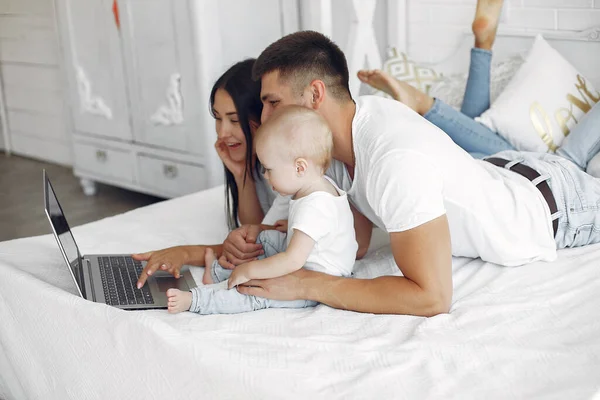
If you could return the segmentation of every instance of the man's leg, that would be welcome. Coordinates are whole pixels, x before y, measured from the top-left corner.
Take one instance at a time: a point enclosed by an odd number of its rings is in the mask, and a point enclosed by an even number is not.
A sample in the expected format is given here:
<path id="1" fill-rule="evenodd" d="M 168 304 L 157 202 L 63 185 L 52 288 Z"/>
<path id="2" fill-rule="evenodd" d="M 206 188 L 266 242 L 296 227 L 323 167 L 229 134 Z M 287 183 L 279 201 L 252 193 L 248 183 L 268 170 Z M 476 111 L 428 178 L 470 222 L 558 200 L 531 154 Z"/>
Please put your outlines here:
<path id="1" fill-rule="evenodd" d="M 559 227 L 556 238 L 558 248 L 567 247 L 578 247 L 600 242 L 600 179 L 595 178 L 580 170 L 572 163 L 559 164 L 563 171 L 561 185 L 562 192 L 557 196 L 552 187 L 555 198 L 563 198 L 565 203 L 564 215 L 559 221 Z"/>
<path id="2" fill-rule="evenodd" d="M 556 152 L 556 154 L 569 160 L 576 164 L 579 168 L 585 171 L 589 162 L 594 156 L 600 152 L 600 102 L 597 102 L 571 130 L 568 136 L 563 141 L 560 148 Z"/>

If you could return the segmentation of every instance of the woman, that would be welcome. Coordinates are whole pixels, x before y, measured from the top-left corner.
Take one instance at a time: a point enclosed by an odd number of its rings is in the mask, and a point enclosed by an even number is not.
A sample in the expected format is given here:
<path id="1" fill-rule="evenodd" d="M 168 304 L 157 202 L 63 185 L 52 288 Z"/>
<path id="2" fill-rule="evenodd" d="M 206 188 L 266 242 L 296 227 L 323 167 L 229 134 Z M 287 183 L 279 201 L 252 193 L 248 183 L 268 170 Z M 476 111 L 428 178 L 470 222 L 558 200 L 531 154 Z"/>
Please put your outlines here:
<path id="1" fill-rule="evenodd" d="M 502 7 L 503 0 L 478 0 L 476 13 L 472 28 L 475 39 L 475 45 L 471 52 L 471 61 L 468 80 L 460 113 L 438 99 L 433 98 L 404 82 L 399 81 L 380 70 L 362 70 L 357 74 L 360 80 L 384 92 L 413 109 L 448 134 L 454 142 L 476 158 L 482 158 L 506 150 L 516 150 L 509 142 L 485 126 L 473 120 L 490 107 L 490 73 L 492 50 L 495 39 Z M 600 150 L 600 102 L 591 109 L 571 131 L 556 153 L 578 165 L 580 169 L 586 170 L 588 163 Z"/>
<path id="2" fill-rule="evenodd" d="M 264 220 L 273 223 L 276 230 L 287 231 L 286 221 L 275 221 L 279 208 L 277 204 L 272 208 L 277 195 L 265 181 L 260 171 L 260 165 L 253 148 L 253 136 L 260 123 L 262 104 L 260 97 L 260 82 L 252 81 L 252 69 L 255 59 L 248 59 L 237 63 L 227 70 L 215 83 L 210 94 L 211 114 L 214 118 L 217 135 L 215 147 L 225 167 L 226 185 L 226 210 L 229 229 L 236 229 L 240 224 L 260 224 Z M 146 272 L 153 265 L 178 277 L 180 268 L 183 264 L 204 266 L 205 250 L 210 247 L 217 254 L 222 254 L 223 245 L 186 245 L 132 255 L 135 259 L 148 262 Z M 263 254 L 262 246 L 258 244 L 247 244 L 247 251 L 254 253 L 253 257 Z M 140 283 L 146 282 L 145 271 L 140 277 Z"/>

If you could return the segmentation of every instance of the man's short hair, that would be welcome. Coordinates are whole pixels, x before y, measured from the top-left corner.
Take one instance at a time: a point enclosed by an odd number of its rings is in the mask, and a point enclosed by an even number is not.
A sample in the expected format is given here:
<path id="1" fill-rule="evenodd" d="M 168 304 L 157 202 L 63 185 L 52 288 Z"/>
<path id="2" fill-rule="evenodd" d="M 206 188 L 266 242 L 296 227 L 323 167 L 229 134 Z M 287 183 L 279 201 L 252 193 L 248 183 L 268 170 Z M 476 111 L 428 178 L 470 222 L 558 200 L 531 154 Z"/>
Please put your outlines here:
<path id="1" fill-rule="evenodd" d="M 253 67 L 253 78 L 258 81 L 264 75 L 270 72 L 279 71 L 280 79 L 291 84 L 294 93 L 299 94 L 311 82 L 316 79 L 322 80 L 333 97 L 339 100 L 350 100 L 349 77 L 347 62 L 344 54 L 336 44 L 321 33 L 310 31 L 300 31 L 285 36 L 270 45 L 260 54 Z"/>

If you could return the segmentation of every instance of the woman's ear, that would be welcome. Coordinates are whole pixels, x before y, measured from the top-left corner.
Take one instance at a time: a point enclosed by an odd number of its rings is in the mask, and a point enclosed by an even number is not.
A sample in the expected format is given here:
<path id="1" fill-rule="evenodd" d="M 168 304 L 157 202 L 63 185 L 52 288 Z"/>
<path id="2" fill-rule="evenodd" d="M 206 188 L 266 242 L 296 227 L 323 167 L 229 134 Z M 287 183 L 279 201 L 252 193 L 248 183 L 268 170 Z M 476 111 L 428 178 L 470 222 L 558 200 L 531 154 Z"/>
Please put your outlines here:
<path id="1" fill-rule="evenodd" d="M 308 168 L 308 162 L 303 158 L 298 158 L 295 160 L 295 164 L 297 176 L 302 177 L 306 172 Z"/>

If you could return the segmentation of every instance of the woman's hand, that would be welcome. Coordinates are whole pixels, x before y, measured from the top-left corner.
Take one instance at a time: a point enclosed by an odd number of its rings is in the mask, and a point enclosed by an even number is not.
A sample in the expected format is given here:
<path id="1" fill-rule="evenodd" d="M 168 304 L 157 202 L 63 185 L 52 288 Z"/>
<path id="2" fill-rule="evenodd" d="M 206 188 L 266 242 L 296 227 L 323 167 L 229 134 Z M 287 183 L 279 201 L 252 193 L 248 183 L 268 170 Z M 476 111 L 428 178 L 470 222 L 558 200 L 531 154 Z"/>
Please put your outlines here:
<path id="1" fill-rule="evenodd" d="M 148 261 L 144 269 L 138 279 L 137 287 L 140 288 L 144 285 L 149 275 L 150 276 L 159 269 L 171 273 L 174 277 L 179 278 L 180 276 L 180 268 L 188 261 L 189 255 L 186 246 L 178 246 L 139 254 L 132 254 L 132 258 L 139 261 Z"/>
<path id="2" fill-rule="evenodd" d="M 215 148 L 220 158 L 224 164 L 227 169 L 233 174 L 235 179 L 242 179 L 245 173 L 246 165 L 245 161 L 237 162 L 231 159 L 228 147 L 224 141 L 218 138 L 215 144 Z"/>
<path id="3" fill-rule="evenodd" d="M 261 244 L 255 244 L 258 236 L 262 229 L 259 225 L 243 225 L 243 226 L 230 232 L 227 238 L 223 244 L 223 254 L 229 262 L 226 264 L 220 264 L 225 268 L 232 269 L 232 266 L 240 265 L 253 259 L 264 253 Z"/>
<path id="4" fill-rule="evenodd" d="M 288 227 L 288 220 L 277 220 L 274 225 L 274 229 L 278 231 L 283 233 L 287 233 Z"/>

